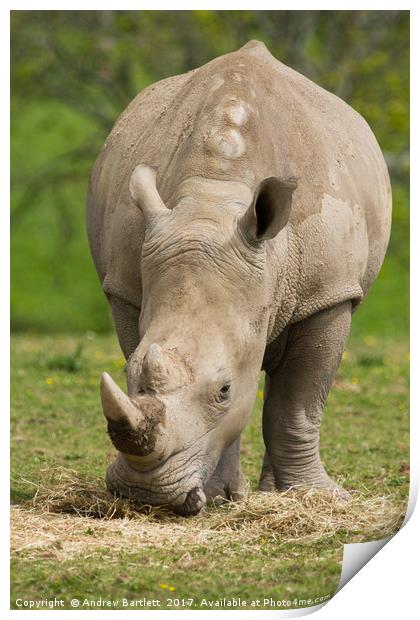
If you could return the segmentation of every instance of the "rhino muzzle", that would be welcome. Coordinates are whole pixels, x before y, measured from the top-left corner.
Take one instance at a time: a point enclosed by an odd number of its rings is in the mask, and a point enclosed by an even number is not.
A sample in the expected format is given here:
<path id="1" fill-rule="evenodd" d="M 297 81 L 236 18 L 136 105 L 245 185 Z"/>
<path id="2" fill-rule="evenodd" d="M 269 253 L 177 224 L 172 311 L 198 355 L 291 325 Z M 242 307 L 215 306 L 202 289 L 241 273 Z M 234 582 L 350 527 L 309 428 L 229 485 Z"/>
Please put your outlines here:
<path id="1" fill-rule="evenodd" d="M 103 412 L 108 424 L 108 433 L 112 442 L 116 449 L 130 458 L 135 459 L 139 466 L 142 464 L 150 466 L 164 458 L 163 439 L 165 420 L 165 405 L 155 397 L 145 394 L 131 399 L 121 390 L 107 373 L 103 373 L 101 379 L 100 390 Z"/>
<path id="2" fill-rule="evenodd" d="M 206 496 L 204 490 L 204 483 L 201 473 L 195 465 L 186 475 L 184 471 L 174 476 L 173 472 L 179 470 L 179 462 L 170 463 L 166 463 L 153 469 L 141 471 L 132 468 L 131 460 L 127 459 L 120 453 L 115 461 L 108 466 L 106 476 L 106 484 L 109 491 L 120 497 L 128 498 L 142 505 L 152 505 L 168 507 L 180 516 L 190 516 L 198 514 L 206 505 Z"/>
<path id="3" fill-rule="evenodd" d="M 174 510 L 178 515 L 183 516 L 193 516 L 199 514 L 206 505 L 206 497 L 204 492 L 202 488 L 198 487 L 194 487 L 191 491 L 188 492 L 184 501 L 182 504 L 174 506 Z"/>

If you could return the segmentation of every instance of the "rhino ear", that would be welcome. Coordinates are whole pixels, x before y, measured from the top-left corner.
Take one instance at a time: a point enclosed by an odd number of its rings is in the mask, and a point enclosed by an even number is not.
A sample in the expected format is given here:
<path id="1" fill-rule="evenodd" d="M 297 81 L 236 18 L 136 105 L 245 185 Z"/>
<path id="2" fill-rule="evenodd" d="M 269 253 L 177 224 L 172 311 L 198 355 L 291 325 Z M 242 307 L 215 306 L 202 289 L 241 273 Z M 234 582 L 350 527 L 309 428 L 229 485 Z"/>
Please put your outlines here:
<path id="1" fill-rule="evenodd" d="M 255 193 L 253 200 L 241 220 L 241 227 L 247 237 L 253 241 L 262 241 L 273 238 L 282 230 L 287 223 L 289 218 L 292 202 L 292 195 L 297 186 L 296 178 L 283 179 L 276 177 L 268 177 L 260 183 Z"/>
<path id="2" fill-rule="evenodd" d="M 169 212 L 162 200 L 158 192 L 156 185 L 156 169 L 145 165 L 137 165 L 131 175 L 129 183 L 129 189 L 131 197 L 134 203 L 142 212 L 146 220 L 150 220 L 156 216 Z"/>

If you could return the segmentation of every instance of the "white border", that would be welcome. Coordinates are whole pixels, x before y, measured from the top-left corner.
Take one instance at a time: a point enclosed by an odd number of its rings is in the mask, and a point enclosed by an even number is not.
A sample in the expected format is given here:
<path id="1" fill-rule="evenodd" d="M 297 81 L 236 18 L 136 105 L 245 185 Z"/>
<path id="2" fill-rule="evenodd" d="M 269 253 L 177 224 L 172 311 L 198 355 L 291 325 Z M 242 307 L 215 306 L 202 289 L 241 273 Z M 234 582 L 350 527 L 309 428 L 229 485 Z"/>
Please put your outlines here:
<path id="1" fill-rule="evenodd" d="M 416 556 L 419 548 L 420 512 L 418 507 L 403 529 L 327 605 L 319 612 L 321 617 L 334 619 L 353 620 L 356 613 L 362 611 L 364 616 L 390 617 L 396 615 L 409 618 L 417 611 L 418 565 Z M 97 10 L 116 9 L 110 2 L 90 2 L 87 8 L 86 3 L 40 2 L 36 7 L 32 1 L 15 1 L 2 8 L 0 13 L 3 77 L 3 93 L 0 99 L 2 131 L 2 164 L 1 168 L 3 179 L 1 186 L 4 198 L 0 217 L 5 219 L 0 228 L 0 250 L 4 272 L 2 281 L 1 334 L 3 349 L 1 364 L 3 417 L 7 419 L 9 404 L 9 308 L 4 290 L 9 291 L 9 223 L 7 206 L 9 202 L 9 81 L 7 76 L 9 64 L 9 10 Z M 206 9 L 235 10 L 407 10 L 415 7 L 415 2 L 406 2 L 401 6 L 389 1 L 362 2 L 355 0 L 351 3 L 321 2 L 315 7 L 308 2 L 281 3 L 237 1 L 228 2 L 195 2 L 177 3 L 176 10 Z M 9 487 L 9 468 L 4 466 L 1 470 L 4 506 L 1 512 L 2 524 L 1 530 L 3 557 L 3 577 L 0 581 L 1 592 L 0 609 L 6 618 L 18 612 L 9 610 L 8 550 L 8 500 L 6 491 Z M 411 415 L 411 479 L 410 512 L 413 510 L 419 482 L 420 428 L 416 415 Z M 412 274 L 417 274 L 420 270 L 416 231 L 420 231 L 419 194 L 419 174 L 412 174 L 412 202 L 414 206 L 411 217 L 412 233 Z M 148 10 L 175 10 L 171 3 L 157 0 L 153 3 L 125 1 L 117 9 Z M 419 332 L 414 320 L 411 329 L 411 363 L 413 377 L 419 367 L 418 362 Z M 420 35 L 418 11 L 412 9 L 412 65 L 417 69 L 418 47 L 416 38 Z M 293 612 L 280 611 L 232 612 L 255 617 L 271 615 L 302 615 L 302 609 Z M 420 311 L 414 275 L 411 277 L 411 315 L 416 317 Z M 418 383 L 412 383 L 412 411 L 416 413 L 419 402 L 419 392 Z M 8 422 L 5 422 L 1 437 L 4 449 L 2 454 L 8 453 Z M 412 70 L 412 82 L 413 101 L 418 104 L 418 81 Z M 412 135 L 420 136 L 418 119 L 412 115 Z M 36 618 L 55 617 L 54 611 L 38 611 Z M 414 170 L 418 161 L 418 149 L 414 143 L 413 154 Z M 197 610 L 188 612 L 194 616 L 207 612 Z M 154 618 L 160 617 L 165 611 L 152 612 Z M 82 613 L 69 610 L 60 612 L 64 614 Z M 226 611 L 218 611 L 220 615 L 233 613 Z M 306 613 L 314 612 L 315 608 L 309 608 Z M 94 616 L 103 612 L 91 611 Z M 176 610 L 173 614 L 182 614 Z"/>

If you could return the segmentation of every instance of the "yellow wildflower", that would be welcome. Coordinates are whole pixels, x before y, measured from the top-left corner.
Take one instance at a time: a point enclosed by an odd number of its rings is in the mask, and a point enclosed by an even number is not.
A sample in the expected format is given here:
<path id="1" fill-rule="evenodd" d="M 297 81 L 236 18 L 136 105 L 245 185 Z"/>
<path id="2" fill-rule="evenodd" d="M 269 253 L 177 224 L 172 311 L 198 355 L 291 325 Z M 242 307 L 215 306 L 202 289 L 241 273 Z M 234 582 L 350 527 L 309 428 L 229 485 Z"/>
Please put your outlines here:
<path id="1" fill-rule="evenodd" d="M 365 335 L 364 341 L 367 346 L 372 346 L 376 343 L 376 339 L 375 337 L 371 335 L 367 335 L 366 337 Z"/>

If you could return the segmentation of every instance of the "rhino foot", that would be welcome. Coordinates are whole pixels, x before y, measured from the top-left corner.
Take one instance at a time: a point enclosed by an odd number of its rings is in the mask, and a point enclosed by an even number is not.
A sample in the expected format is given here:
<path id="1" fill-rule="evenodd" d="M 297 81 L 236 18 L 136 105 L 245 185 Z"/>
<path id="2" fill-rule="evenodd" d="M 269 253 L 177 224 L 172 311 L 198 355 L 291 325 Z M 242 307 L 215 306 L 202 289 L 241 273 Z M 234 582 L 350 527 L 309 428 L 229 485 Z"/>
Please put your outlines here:
<path id="1" fill-rule="evenodd" d="M 208 504 L 214 504 L 219 505 L 224 502 L 229 501 L 239 501 L 246 498 L 249 492 L 249 485 L 242 473 L 240 463 L 240 439 L 238 439 L 225 449 L 215 470 L 212 476 L 204 488 Z"/>
<path id="2" fill-rule="evenodd" d="M 279 492 L 283 492 L 292 489 L 313 489 L 326 490 L 331 492 L 331 494 L 346 502 L 351 500 L 352 498 L 350 493 L 342 487 L 327 477 L 327 479 L 320 482 L 305 482 L 293 484 L 287 484 L 276 485 L 274 489 L 261 488 L 261 483 L 259 489 L 260 490 L 264 491 L 271 490 L 276 490 Z"/>
<path id="3" fill-rule="evenodd" d="M 209 505 L 214 504 L 219 505 L 227 501 L 240 501 L 246 498 L 249 492 L 249 487 L 248 483 L 240 470 L 236 474 L 230 477 L 221 477 L 217 471 L 213 475 L 205 487 L 204 491 Z"/>
<path id="4" fill-rule="evenodd" d="M 260 476 L 258 490 L 264 492 L 285 491 L 291 488 L 308 488 L 329 490 L 341 499 L 345 501 L 351 501 L 351 496 L 349 492 L 329 478 L 323 467 L 322 467 L 311 476 L 306 477 L 304 476 L 298 481 L 294 475 L 289 476 L 285 473 L 283 477 L 283 481 L 276 483 L 273 471 L 266 452 L 263 462 Z"/>

